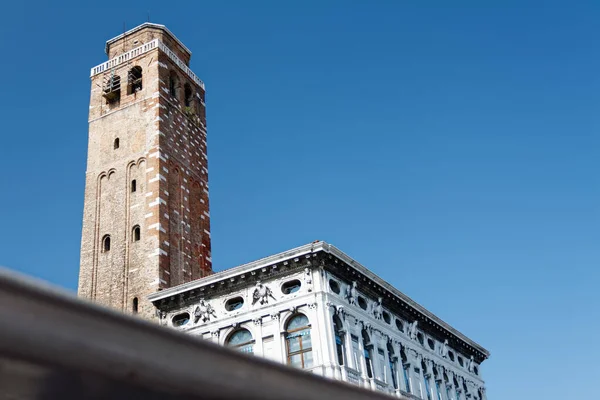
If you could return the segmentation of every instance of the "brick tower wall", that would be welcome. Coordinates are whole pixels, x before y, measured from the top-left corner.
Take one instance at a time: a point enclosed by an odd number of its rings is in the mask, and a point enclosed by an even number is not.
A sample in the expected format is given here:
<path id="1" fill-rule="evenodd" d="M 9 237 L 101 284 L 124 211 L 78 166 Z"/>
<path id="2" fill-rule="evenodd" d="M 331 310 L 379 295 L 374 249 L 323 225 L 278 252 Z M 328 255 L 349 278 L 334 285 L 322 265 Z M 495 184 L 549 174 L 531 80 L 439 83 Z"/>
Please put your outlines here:
<path id="1" fill-rule="evenodd" d="M 154 318 L 152 305 L 145 300 L 148 295 L 162 289 L 211 274 L 210 233 L 206 144 L 206 124 L 203 87 L 180 65 L 189 63 L 189 55 L 166 30 L 149 26 L 112 43 L 107 51 L 115 58 L 155 39 L 170 43 L 172 54 L 156 47 L 92 76 L 89 121 L 89 136 L 79 284 L 79 295 L 104 305 L 132 313 L 136 302 L 139 315 L 149 319 Z M 119 75 L 121 84 L 120 100 L 111 104 L 102 96 L 105 83 L 109 75 Z M 128 71 L 137 66 L 142 68 L 142 90 L 128 93 Z M 189 108 L 185 106 L 185 84 L 189 84 L 192 94 Z M 110 251 L 104 251 L 102 238 L 110 234 Z M 136 242 L 134 230 L 139 225 L 141 239 Z M 175 76 L 178 84 L 171 85 L 170 76 Z M 171 86 L 175 87 L 175 96 L 171 96 Z M 136 189 L 132 190 L 132 180 L 136 180 Z M 115 139 L 120 141 L 115 149 Z"/>

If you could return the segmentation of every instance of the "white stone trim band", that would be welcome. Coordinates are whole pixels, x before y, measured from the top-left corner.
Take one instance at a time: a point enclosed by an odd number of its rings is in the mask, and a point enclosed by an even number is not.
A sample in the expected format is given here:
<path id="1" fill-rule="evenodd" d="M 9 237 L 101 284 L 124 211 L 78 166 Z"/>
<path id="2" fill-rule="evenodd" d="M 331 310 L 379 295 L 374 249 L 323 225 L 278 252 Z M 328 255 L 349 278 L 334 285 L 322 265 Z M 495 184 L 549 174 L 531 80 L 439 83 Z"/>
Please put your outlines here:
<path id="1" fill-rule="evenodd" d="M 146 53 L 157 48 L 161 50 L 198 85 L 204 89 L 205 88 L 204 84 L 191 70 L 187 65 L 176 56 L 174 52 L 169 49 L 166 45 L 157 39 L 155 39 L 150 42 L 144 44 L 99 65 L 92 68 L 90 77 L 92 77 L 131 60 L 136 57 Z"/>

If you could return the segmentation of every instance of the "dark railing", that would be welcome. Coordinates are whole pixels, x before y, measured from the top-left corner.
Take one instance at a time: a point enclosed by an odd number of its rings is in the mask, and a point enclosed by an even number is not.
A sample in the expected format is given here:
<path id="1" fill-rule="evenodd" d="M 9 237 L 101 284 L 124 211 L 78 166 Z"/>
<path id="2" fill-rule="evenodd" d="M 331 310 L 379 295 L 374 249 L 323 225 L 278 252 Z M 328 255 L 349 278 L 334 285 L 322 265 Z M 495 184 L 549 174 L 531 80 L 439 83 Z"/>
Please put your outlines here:
<path id="1" fill-rule="evenodd" d="M 229 349 L 92 304 L 42 283 L 18 276 L 0 268 L 0 399 L 38 400 L 47 399 L 141 399 L 145 400 L 208 399 L 304 400 L 311 399 L 376 400 L 393 398 L 386 395 L 341 382 L 331 380 L 255 357 L 244 355 Z"/>

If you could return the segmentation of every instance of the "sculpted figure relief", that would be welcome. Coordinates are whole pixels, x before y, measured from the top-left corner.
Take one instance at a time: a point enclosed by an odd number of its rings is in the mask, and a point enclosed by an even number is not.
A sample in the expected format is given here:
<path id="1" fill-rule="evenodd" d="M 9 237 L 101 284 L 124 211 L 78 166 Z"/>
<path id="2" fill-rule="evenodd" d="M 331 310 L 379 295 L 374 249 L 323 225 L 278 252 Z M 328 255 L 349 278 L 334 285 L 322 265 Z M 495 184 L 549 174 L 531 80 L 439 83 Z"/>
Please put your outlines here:
<path id="1" fill-rule="evenodd" d="M 382 301 L 383 301 L 382 297 L 379 297 L 377 302 L 373 304 L 373 313 L 375 318 L 380 320 L 381 319 L 383 318 L 383 310 Z"/>
<path id="2" fill-rule="evenodd" d="M 357 287 L 357 283 L 355 280 L 353 283 L 352 281 L 352 286 L 348 288 L 347 294 L 347 298 L 350 304 L 356 304 L 357 302 L 358 294 Z"/>
<path id="3" fill-rule="evenodd" d="M 474 356 L 471 356 L 469 360 L 467 362 L 467 368 L 469 372 L 473 372 L 474 370 L 475 364 L 474 360 Z"/>
<path id="4" fill-rule="evenodd" d="M 197 323 L 200 319 L 204 322 L 210 321 L 211 316 L 216 317 L 215 311 L 211 305 L 203 300 L 201 300 L 199 305 L 195 308 L 194 313 L 194 323 Z"/>
<path id="5" fill-rule="evenodd" d="M 253 293 L 253 301 L 252 306 L 258 302 L 262 305 L 267 304 L 270 298 L 275 299 L 270 288 L 258 281 L 256 285 L 255 289 Z"/>
<path id="6" fill-rule="evenodd" d="M 443 344 L 440 350 L 440 353 L 443 358 L 447 358 L 448 356 L 448 340 L 446 339 Z"/>
<path id="7" fill-rule="evenodd" d="M 414 322 L 410 324 L 408 330 L 408 334 L 411 339 L 416 340 L 417 338 L 417 328 L 418 322 L 416 319 Z"/>

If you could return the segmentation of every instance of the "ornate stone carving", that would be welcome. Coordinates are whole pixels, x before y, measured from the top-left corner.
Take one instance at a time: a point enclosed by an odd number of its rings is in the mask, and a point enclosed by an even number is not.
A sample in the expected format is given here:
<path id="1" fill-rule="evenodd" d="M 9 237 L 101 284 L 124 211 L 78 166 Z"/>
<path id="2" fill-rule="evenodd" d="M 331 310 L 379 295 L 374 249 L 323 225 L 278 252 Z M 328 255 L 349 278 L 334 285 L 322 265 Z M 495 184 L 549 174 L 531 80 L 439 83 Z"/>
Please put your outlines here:
<path id="1" fill-rule="evenodd" d="M 304 269 L 304 279 L 308 292 L 312 292 L 313 288 L 312 287 L 312 276 L 310 268 L 309 269 L 308 267 Z"/>
<path id="2" fill-rule="evenodd" d="M 408 326 L 408 335 L 412 340 L 416 340 L 417 338 L 417 331 L 418 321 L 416 320 Z"/>
<path id="3" fill-rule="evenodd" d="M 297 306 L 291 306 L 288 310 L 291 312 L 289 313 L 295 314 L 297 310 Z"/>
<path id="4" fill-rule="evenodd" d="M 381 320 L 383 317 L 383 310 L 382 301 L 383 301 L 382 297 L 379 297 L 377 302 L 374 302 L 373 305 L 373 314 L 375 318 L 376 319 Z"/>
<path id="5" fill-rule="evenodd" d="M 276 300 L 272 293 L 271 289 L 258 280 L 253 293 L 253 301 L 252 305 L 255 305 L 258 301 L 261 305 L 268 304 L 269 298 Z"/>
<path id="6" fill-rule="evenodd" d="M 474 370 L 475 365 L 474 356 L 471 356 L 469 360 L 467 362 L 467 370 L 472 373 Z"/>
<path id="7" fill-rule="evenodd" d="M 447 358 L 448 356 L 448 350 L 449 352 L 448 345 L 448 340 L 446 339 L 440 349 L 440 353 L 443 358 Z"/>
<path id="8" fill-rule="evenodd" d="M 279 312 L 275 312 L 277 313 L 273 313 L 270 315 L 272 320 L 274 320 L 279 321 L 280 317 L 280 316 Z"/>
<path id="9" fill-rule="evenodd" d="M 262 325 L 262 318 L 260 317 L 253 319 L 253 323 L 258 326 Z"/>
<path id="10" fill-rule="evenodd" d="M 201 300 L 199 305 L 195 308 L 194 313 L 194 323 L 197 323 L 201 319 L 203 323 L 210 321 L 211 316 L 213 317 L 217 317 L 216 313 L 211 304 L 205 301 L 206 300 Z"/>
<path id="11" fill-rule="evenodd" d="M 334 305 L 335 313 L 339 316 L 342 321 L 345 321 L 346 319 L 347 312 L 344 306 L 338 305 Z"/>
<path id="12" fill-rule="evenodd" d="M 357 282 L 353 281 L 351 286 L 347 289 L 346 297 L 349 303 L 354 305 L 357 304 L 358 294 L 357 286 Z"/>
<path id="13" fill-rule="evenodd" d="M 307 305 L 309 309 L 313 310 L 317 308 L 317 304 L 315 301 L 314 303 L 310 303 Z"/>
<path id="14" fill-rule="evenodd" d="M 418 360 L 420 354 L 415 350 L 415 349 L 409 348 L 409 354 L 416 360 Z"/>
<path id="15" fill-rule="evenodd" d="M 220 334 L 220 331 L 218 330 L 214 330 L 216 331 L 211 331 L 211 336 L 214 338 L 219 338 Z"/>
<path id="16" fill-rule="evenodd" d="M 155 312 L 157 317 L 159 320 L 159 325 L 167 325 L 167 321 L 166 318 L 167 314 L 165 311 L 161 311 L 157 309 Z"/>

